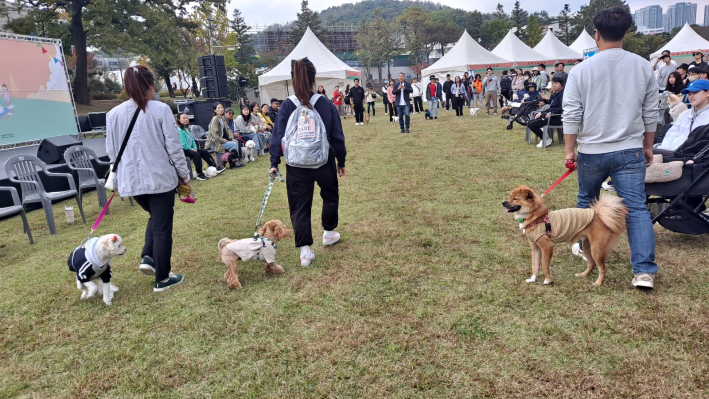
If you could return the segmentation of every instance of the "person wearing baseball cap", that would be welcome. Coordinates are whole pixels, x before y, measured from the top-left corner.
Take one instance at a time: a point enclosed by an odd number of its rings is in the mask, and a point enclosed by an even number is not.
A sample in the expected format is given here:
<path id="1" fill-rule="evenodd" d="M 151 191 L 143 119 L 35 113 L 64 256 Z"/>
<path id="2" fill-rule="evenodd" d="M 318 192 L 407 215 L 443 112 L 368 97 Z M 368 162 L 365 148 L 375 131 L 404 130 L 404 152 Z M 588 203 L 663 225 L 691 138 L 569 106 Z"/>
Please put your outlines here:
<path id="1" fill-rule="evenodd" d="M 442 86 L 436 79 L 435 75 L 430 75 L 430 81 L 428 85 L 424 88 L 423 93 L 424 98 L 428 101 L 429 107 L 429 114 L 435 119 L 437 119 L 438 109 L 438 104 L 440 103 L 442 96 Z"/>
<path id="2" fill-rule="evenodd" d="M 707 65 L 707 63 L 703 61 L 703 54 L 704 54 L 703 50 L 699 49 L 698 49 L 694 51 L 692 55 L 694 59 L 689 65 L 691 66 L 694 65 L 701 69 L 702 68 Z"/>
<path id="3" fill-rule="evenodd" d="M 682 145 L 688 138 L 691 132 L 702 126 L 709 125 L 709 113 L 707 105 L 709 104 L 709 80 L 703 79 L 698 79 L 680 92 L 687 95 L 691 107 L 680 115 L 665 135 L 661 143 L 654 148 L 652 152 L 670 155 L 674 155 L 674 151 Z"/>

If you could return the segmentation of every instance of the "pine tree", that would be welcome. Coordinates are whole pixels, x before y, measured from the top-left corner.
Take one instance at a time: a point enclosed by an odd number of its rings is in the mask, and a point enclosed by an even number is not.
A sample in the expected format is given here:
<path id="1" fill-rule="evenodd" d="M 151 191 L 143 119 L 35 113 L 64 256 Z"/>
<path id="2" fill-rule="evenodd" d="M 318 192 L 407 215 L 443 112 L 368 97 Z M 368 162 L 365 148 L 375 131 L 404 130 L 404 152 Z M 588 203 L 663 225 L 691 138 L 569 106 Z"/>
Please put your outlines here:
<path id="1" fill-rule="evenodd" d="M 308 27 L 320 40 L 324 42 L 324 34 L 318 12 L 310 10 L 308 0 L 302 0 L 301 5 L 301 12 L 297 14 L 297 18 L 295 22 L 295 26 L 291 32 L 291 43 L 297 44 L 305 33 Z"/>
<path id="2" fill-rule="evenodd" d="M 239 48 L 235 57 L 236 61 L 240 63 L 245 63 L 249 62 L 254 52 L 250 37 L 247 33 L 251 27 L 246 24 L 244 18 L 243 18 L 239 9 L 235 9 L 233 13 L 233 18 L 229 23 L 232 30 L 237 36 L 237 43 L 239 44 Z"/>
<path id="3" fill-rule="evenodd" d="M 506 21 L 509 19 L 507 15 L 504 10 L 502 3 L 498 3 L 495 11 L 494 14 L 495 19 L 503 20 Z"/>
<path id="4" fill-rule="evenodd" d="M 542 37 L 542 32 L 543 28 L 539 23 L 539 21 L 536 16 L 533 15 L 529 17 L 529 20 L 525 30 L 527 41 L 526 39 L 526 44 L 531 47 L 535 46 L 541 41 Z"/>
<path id="5" fill-rule="evenodd" d="M 517 37 L 523 39 L 523 27 L 527 24 L 528 20 L 528 12 L 522 9 L 519 0 L 517 0 L 514 5 L 514 7 L 511 13 L 511 20 L 513 24 L 516 29 L 516 33 Z"/>
<path id="6" fill-rule="evenodd" d="M 565 4 L 563 9 L 559 15 L 558 19 L 559 25 L 559 31 L 555 33 L 557 36 L 565 45 L 569 45 L 572 41 L 571 33 L 572 25 L 572 17 L 570 8 L 569 4 Z"/>

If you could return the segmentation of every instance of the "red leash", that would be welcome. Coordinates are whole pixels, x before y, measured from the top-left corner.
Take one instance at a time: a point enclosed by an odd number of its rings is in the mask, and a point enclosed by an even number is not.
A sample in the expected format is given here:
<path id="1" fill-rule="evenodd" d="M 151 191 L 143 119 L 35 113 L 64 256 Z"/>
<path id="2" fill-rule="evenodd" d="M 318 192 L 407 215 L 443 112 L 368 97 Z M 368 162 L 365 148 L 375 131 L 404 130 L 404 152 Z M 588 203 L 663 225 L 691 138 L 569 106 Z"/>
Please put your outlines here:
<path id="1" fill-rule="evenodd" d="M 542 196 L 543 197 L 553 189 L 561 182 L 565 179 L 572 173 L 576 170 L 576 162 L 572 160 L 568 159 L 565 161 L 565 165 L 568 169 L 567 171 L 543 193 Z"/>
<path id="2" fill-rule="evenodd" d="M 102 210 L 99 216 L 93 226 L 90 235 L 97 229 L 102 220 L 110 206 L 111 202 L 115 195 L 115 192 L 113 192 L 112 196 L 111 196 Z"/>

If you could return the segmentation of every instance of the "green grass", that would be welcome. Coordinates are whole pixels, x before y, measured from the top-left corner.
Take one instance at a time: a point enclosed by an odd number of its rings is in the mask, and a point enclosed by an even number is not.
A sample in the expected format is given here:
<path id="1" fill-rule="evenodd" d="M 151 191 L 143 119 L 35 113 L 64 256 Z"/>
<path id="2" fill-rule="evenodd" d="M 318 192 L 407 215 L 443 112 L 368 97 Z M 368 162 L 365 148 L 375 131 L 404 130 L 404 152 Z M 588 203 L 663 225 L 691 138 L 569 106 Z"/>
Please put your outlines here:
<path id="1" fill-rule="evenodd" d="M 59 234 L 50 236 L 41 211 L 28 215 L 37 245 L 29 246 L 18 217 L 0 222 L 0 397 L 123 398 L 343 397 L 347 398 L 414 397 L 530 398 L 535 397 L 707 397 L 709 386 L 708 238 L 676 234 L 656 226 L 658 273 L 654 292 L 641 292 L 632 288 L 627 239 L 609 259 L 609 272 L 602 288 L 591 287 L 596 277 L 574 278 L 586 265 L 571 254 L 570 244 L 558 244 L 552 268 L 556 283 L 551 287 L 523 282 L 530 272 L 530 250 L 515 221 L 502 212 L 501 202 L 518 183 L 543 191 L 565 171 L 563 149 L 557 144 L 544 151 L 524 144 L 524 130 L 518 125 L 509 133 L 501 119 L 481 116 L 457 118 L 444 111 L 437 121 L 424 121 L 422 114 L 412 116 L 412 134 L 404 135 L 380 113 L 369 125 L 355 127 L 352 118 L 344 123 L 348 146 L 347 176 L 340 180 L 340 244 L 324 249 L 317 239 L 313 248 L 318 257 L 310 268 L 302 268 L 292 238 L 279 243 L 278 260 L 287 273 L 276 277 L 264 277 L 262 264 L 240 263 L 241 290 L 229 290 L 222 277 L 226 267 L 216 261 L 216 244 L 221 237 L 249 238 L 267 182 L 267 159 L 229 171 L 210 181 L 193 183 L 198 199 L 195 205 L 176 202 L 173 269 L 187 276 L 184 284 L 162 293 L 152 293 L 152 280 L 137 271 L 147 213 L 125 201 L 115 203 L 98 232 L 122 234 L 129 253 L 113 262 L 114 283 L 120 287 L 110 308 L 99 299 L 83 302 L 65 262 L 70 252 L 86 235 L 99 212 L 95 193 L 86 194 L 85 207 L 89 224 L 66 224 L 61 203 L 54 207 Z M 277 181 L 263 220 L 280 219 L 290 226 L 285 185 Z M 574 174 L 546 197 L 547 204 L 556 209 L 575 206 L 576 179 Z M 314 237 L 322 235 L 319 219 L 321 201 L 316 194 L 313 216 Z"/>

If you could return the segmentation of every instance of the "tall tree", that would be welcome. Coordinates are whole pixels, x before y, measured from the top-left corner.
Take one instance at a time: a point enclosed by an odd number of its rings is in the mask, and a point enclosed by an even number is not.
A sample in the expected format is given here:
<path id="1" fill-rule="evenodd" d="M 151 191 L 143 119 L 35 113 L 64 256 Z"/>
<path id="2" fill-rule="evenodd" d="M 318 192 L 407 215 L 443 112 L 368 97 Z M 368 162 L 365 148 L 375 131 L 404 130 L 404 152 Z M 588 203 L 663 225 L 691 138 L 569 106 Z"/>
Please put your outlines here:
<path id="1" fill-rule="evenodd" d="M 522 9 L 519 0 L 517 0 L 511 13 L 511 20 L 513 25 L 516 29 L 515 33 L 518 37 L 523 39 L 523 33 L 524 35 L 523 26 L 527 25 L 528 19 L 528 12 Z"/>
<path id="2" fill-rule="evenodd" d="M 377 68 L 379 77 L 382 78 L 382 68 L 391 58 L 394 53 L 395 45 L 395 41 L 393 35 L 394 29 L 382 16 L 380 8 L 375 10 L 374 18 L 371 23 L 361 22 L 356 38 L 359 47 L 358 52 L 358 59 L 363 67 L 366 77 L 369 77 L 373 68 Z"/>
<path id="3" fill-rule="evenodd" d="M 324 32 L 321 26 L 321 23 L 318 12 L 312 10 L 307 6 L 309 5 L 308 0 L 302 0 L 301 5 L 301 12 L 297 13 L 297 17 L 294 28 L 291 32 L 291 43 L 298 43 L 305 33 L 308 26 L 314 34 L 322 41 L 324 42 Z"/>
<path id="4" fill-rule="evenodd" d="M 572 23 L 572 15 L 569 4 L 565 4 L 558 18 L 559 26 L 559 31 L 555 33 L 560 40 L 567 46 L 574 40 L 571 35 Z"/>
<path id="5" fill-rule="evenodd" d="M 236 56 L 237 61 L 241 63 L 246 63 L 250 62 L 251 58 L 254 53 L 254 49 L 250 37 L 247 33 L 251 27 L 246 24 L 244 18 L 243 18 L 239 9 L 235 9 L 231 20 L 230 21 L 230 25 L 232 32 L 236 34 L 236 41 L 238 45 L 238 50 Z"/>
<path id="6" fill-rule="evenodd" d="M 542 33 L 543 29 L 535 15 L 531 15 L 529 18 L 529 21 L 527 25 L 525 34 L 526 38 L 526 44 L 531 47 L 535 46 L 541 41 L 542 37 Z"/>
<path id="7" fill-rule="evenodd" d="M 502 4 L 498 2 L 496 9 L 494 13 L 494 18 L 496 19 L 508 21 L 508 17 L 504 10 L 504 8 Z"/>
<path id="8" fill-rule="evenodd" d="M 591 0 L 588 5 L 584 5 L 580 7 L 580 11 L 574 16 L 573 21 L 574 28 L 571 33 L 571 37 L 577 37 L 581 32 L 581 30 L 585 28 L 589 32 L 594 32 L 593 19 L 597 12 L 605 8 L 618 6 L 624 8 L 630 13 L 630 9 L 624 0 Z"/>
<path id="9" fill-rule="evenodd" d="M 431 35 L 430 40 L 434 45 L 439 44 L 441 49 L 445 49 L 445 46 L 449 43 L 457 41 L 462 33 L 462 30 L 455 23 L 450 12 L 444 11 L 437 11 L 430 14 L 430 29 Z M 417 63 L 412 63 L 412 65 L 419 64 Z"/>
<path id="10" fill-rule="evenodd" d="M 481 31 L 481 45 L 489 50 L 493 49 L 506 35 L 510 28 L 509 21 L 500 19 L 493 19 L 485 22 Z"/>
<path id="11" fill-rule="evenodd" d="M 435 33 L 432 28 L 430 15 L 418 7 L 410 7 L 405 10 L 403 14 L 396 19 L 396 23 L 399 25 L 404 41 L 405 48 L 410 51 L 410 60 L 414 64 L 422 63 L 428 60 L 428 56 L 437 42 L 437 40 L 433 38 Z"/>
<path id="12" fill-rule="evenodd" d="M 473 38 L 476 40 L 481 40 L 482 29 L 484 22 L 482 13 L 477 10 L 469 13 L 468 12 L 465 28 L 471 36 Z"/>

